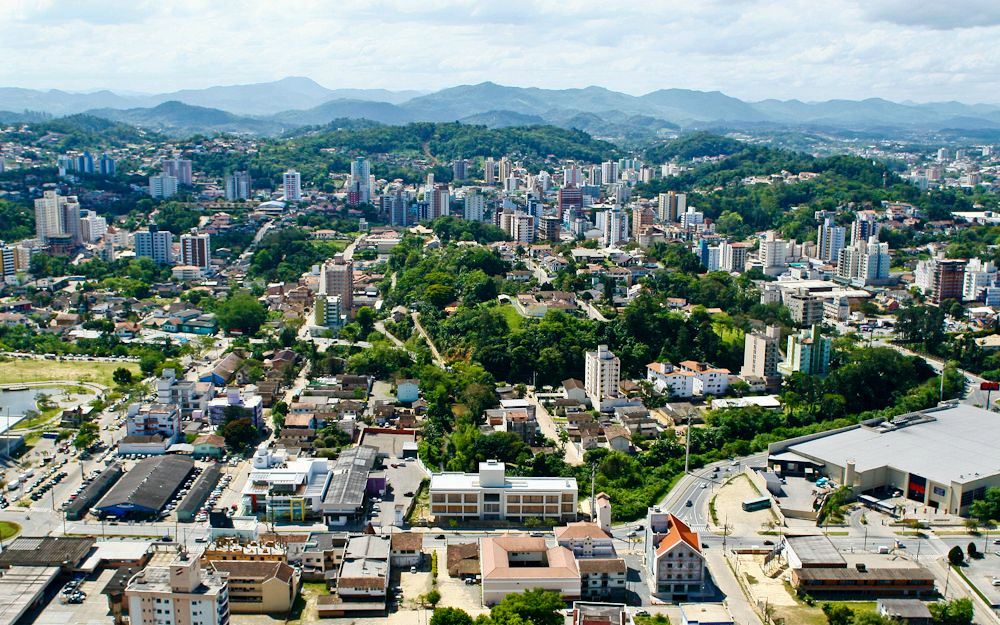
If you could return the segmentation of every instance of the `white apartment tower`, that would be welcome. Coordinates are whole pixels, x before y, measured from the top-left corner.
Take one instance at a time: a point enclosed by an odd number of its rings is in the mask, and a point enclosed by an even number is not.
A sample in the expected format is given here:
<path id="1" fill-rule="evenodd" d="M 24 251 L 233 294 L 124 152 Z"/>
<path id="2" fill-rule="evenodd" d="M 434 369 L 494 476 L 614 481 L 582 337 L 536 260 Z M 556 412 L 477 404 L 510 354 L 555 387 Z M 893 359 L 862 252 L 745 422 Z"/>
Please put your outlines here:
<path id="1" fill-rule="evenodd" d="M 76 196 L 61 196 L 56 190 L 46 190 L 42 197 L 35 200 L 34 205 L 35 209 L 36 235 L 44 243 L 50 237 L 71 234 L 79 235 L 80 206 Z"/>
<path id="2" fill-rule="evenodd" d="M 160 231 L 156 224 L 149 224 L 147 230 L 134 232 L 135 254 L 137 258 L 147 257 L 159 264 L 173 264 L 172 233 L 166 230 Z"/>
<path id="3" fill-rule="evenodd" d="M 685 213 L 687 209 L 686 200 L 686 194 L 670 191 L 665 193 L 660 193 L 658 197 L 658 207 L 657 216 L 660 222 L 669 223 L 677 222 L 681 215 Z"/>
<path id="4" fill-rule="evenodd" d="M 290 169 L 283 174 L 283 191 L 286 202 L 298 202 L 302 200 L 301 183 L 301 177 L 299 172 Z"/>
<path id="5" fill-rule="evenodd" d="M 828 262 L 837 262 L 839 252 L 845 246 L 846 230 L 843 226 L 836 226 L 832 217 L 826 217 L 823 223 L 818 227 L 817 234 L 817 253 L 819 259 Z"/>
<path id="6" fill-rule="evenodd" d="M 483 221 L 485 213 L 485 197 L 480 193 L 474 190 L 470 190 L 465 193 L 464 200 L 464 219 L 470 221 Z"/>
<path id="7" fill-rule="evenodd" d="M 607 345 L 599 345 L 597 350 L 586 352 L 585 357 L 585 391 L 593 403 L 595 408 L 599 410 L 603 399 L 619 397 L 620 371 L 620 359 L 609 350 Z"/>

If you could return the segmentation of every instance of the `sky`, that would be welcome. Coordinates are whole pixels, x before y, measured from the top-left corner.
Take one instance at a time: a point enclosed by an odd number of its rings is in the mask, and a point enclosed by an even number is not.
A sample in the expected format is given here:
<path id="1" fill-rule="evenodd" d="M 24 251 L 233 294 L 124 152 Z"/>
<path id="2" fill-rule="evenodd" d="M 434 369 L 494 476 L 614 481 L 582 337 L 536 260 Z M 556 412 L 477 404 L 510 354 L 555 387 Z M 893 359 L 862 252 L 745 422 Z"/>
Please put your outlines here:
<path id="1" fill-rule="evenodd" d="M 750 101 L 769 98 L 810 100 L 884 98 L 900 101 L 998 102 L 1000 11 L 999 0 L 635 0 L 625 3 L 612 0 L 129 0 L 1 0 L 0 9 L 0 86 L 87 91 L 106 88 L 121 92 L 166 92 L 178 89 L 270 81 L 289 76 L 306 76 L 329 88 L 435 89 L 490 80 L 504 85 L 563 88 L 597 85 L 636 95 L 663 88 L 715 90 Z"/>

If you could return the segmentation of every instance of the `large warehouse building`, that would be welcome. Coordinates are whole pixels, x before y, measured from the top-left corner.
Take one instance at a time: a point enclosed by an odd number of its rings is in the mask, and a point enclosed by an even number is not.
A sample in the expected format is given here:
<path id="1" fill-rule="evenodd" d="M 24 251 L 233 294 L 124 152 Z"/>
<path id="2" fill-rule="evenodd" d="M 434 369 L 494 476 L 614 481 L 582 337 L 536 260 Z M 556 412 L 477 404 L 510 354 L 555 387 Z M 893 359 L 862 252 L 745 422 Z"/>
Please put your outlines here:
<path id="1" fill-rule="evenodd" d="M 152 457 L 140 461 L 118 481 L 97 505 L 96 509 L 104 514 L 118 517 L 147 518 L 157 515 L 177 492 L 194 469 L 194 461 L 187 457 L 170 455 Z"/>
<path id="2" fill-rule="evenodd" d="M 851 486 L 856 494 L 897 488 L 907 499 L 949 514 L 966 514 L 973 500 L 983 497 L 987 488 L 1000 486 L 1000 431 L 995 413 L 965 404 L 946 402 L 935 408 L 897 416 L 890 421 L 874 421 L 838 430 L 783 441 L 769 446 L 768 466 L 777 473 L 789 476 L 813 474 L 827 476 L 839 484 Z"/>

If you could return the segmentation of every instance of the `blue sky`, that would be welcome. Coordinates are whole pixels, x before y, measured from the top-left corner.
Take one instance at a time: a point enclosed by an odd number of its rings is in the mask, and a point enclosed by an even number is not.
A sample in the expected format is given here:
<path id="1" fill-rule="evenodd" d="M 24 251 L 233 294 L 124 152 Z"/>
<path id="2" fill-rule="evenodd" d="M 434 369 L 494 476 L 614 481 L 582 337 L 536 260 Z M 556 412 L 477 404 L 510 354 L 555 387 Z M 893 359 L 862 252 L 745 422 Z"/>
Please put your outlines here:
<path id="1" fill-rule="evenodd" d="M 558 88 L 596 85 L 635 94 L 671 87 L 721 91 L 744 99 L 793 98 L 808 100 L 879 97 L 897 100 L 997 102 L 1000 70 L 995 49 L 1000 31 L 1000 0 L 706 0 L 687 2 L 642 0 L 626 3 L 604 0 L 491 0 L 487 2 L 452 0 L 104 0 L 2 0 L 0 8 L 0 86 L 158 92 L 215 85 L 268 81 L 291 75 L 307 76 L 328 87 L 368 87 L 429 90 L 487 80 L 510 85 Z"/>

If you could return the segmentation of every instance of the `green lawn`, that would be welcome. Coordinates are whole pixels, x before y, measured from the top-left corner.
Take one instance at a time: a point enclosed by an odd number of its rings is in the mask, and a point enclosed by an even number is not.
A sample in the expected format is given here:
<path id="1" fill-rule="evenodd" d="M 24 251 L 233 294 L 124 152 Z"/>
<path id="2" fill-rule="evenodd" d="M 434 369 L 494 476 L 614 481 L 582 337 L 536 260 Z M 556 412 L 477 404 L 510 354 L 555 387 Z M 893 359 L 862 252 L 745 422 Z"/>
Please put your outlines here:
<path id="1" fill-rule="evenodd" d="M 6 540 L 18 534 L 21 530 L 21 526 L 16 523 L 8 521 L 0 521 L 0 540 Z"/>
<path id="2" fill-rule="evenodd" d="M 513 331 L 519 330 L 524 320 L 512 304 L 506 304 L 499 307 L 499 310 L 504 318 L 510 330 Z"/>
<path id="3" fill-rule="evenodd" d="M 59 361 L 55 360 L 13 359 L 0 362 L 0 384 L 14 384 L 28 382 L 62 381 L 69 380 L 80 382 L 94 382 L 110 388 L 114 386 L 112 376 L 115 369 L 123 366 L 137 376 L 141 376 L 138 363 L 123 362 Z"/>

